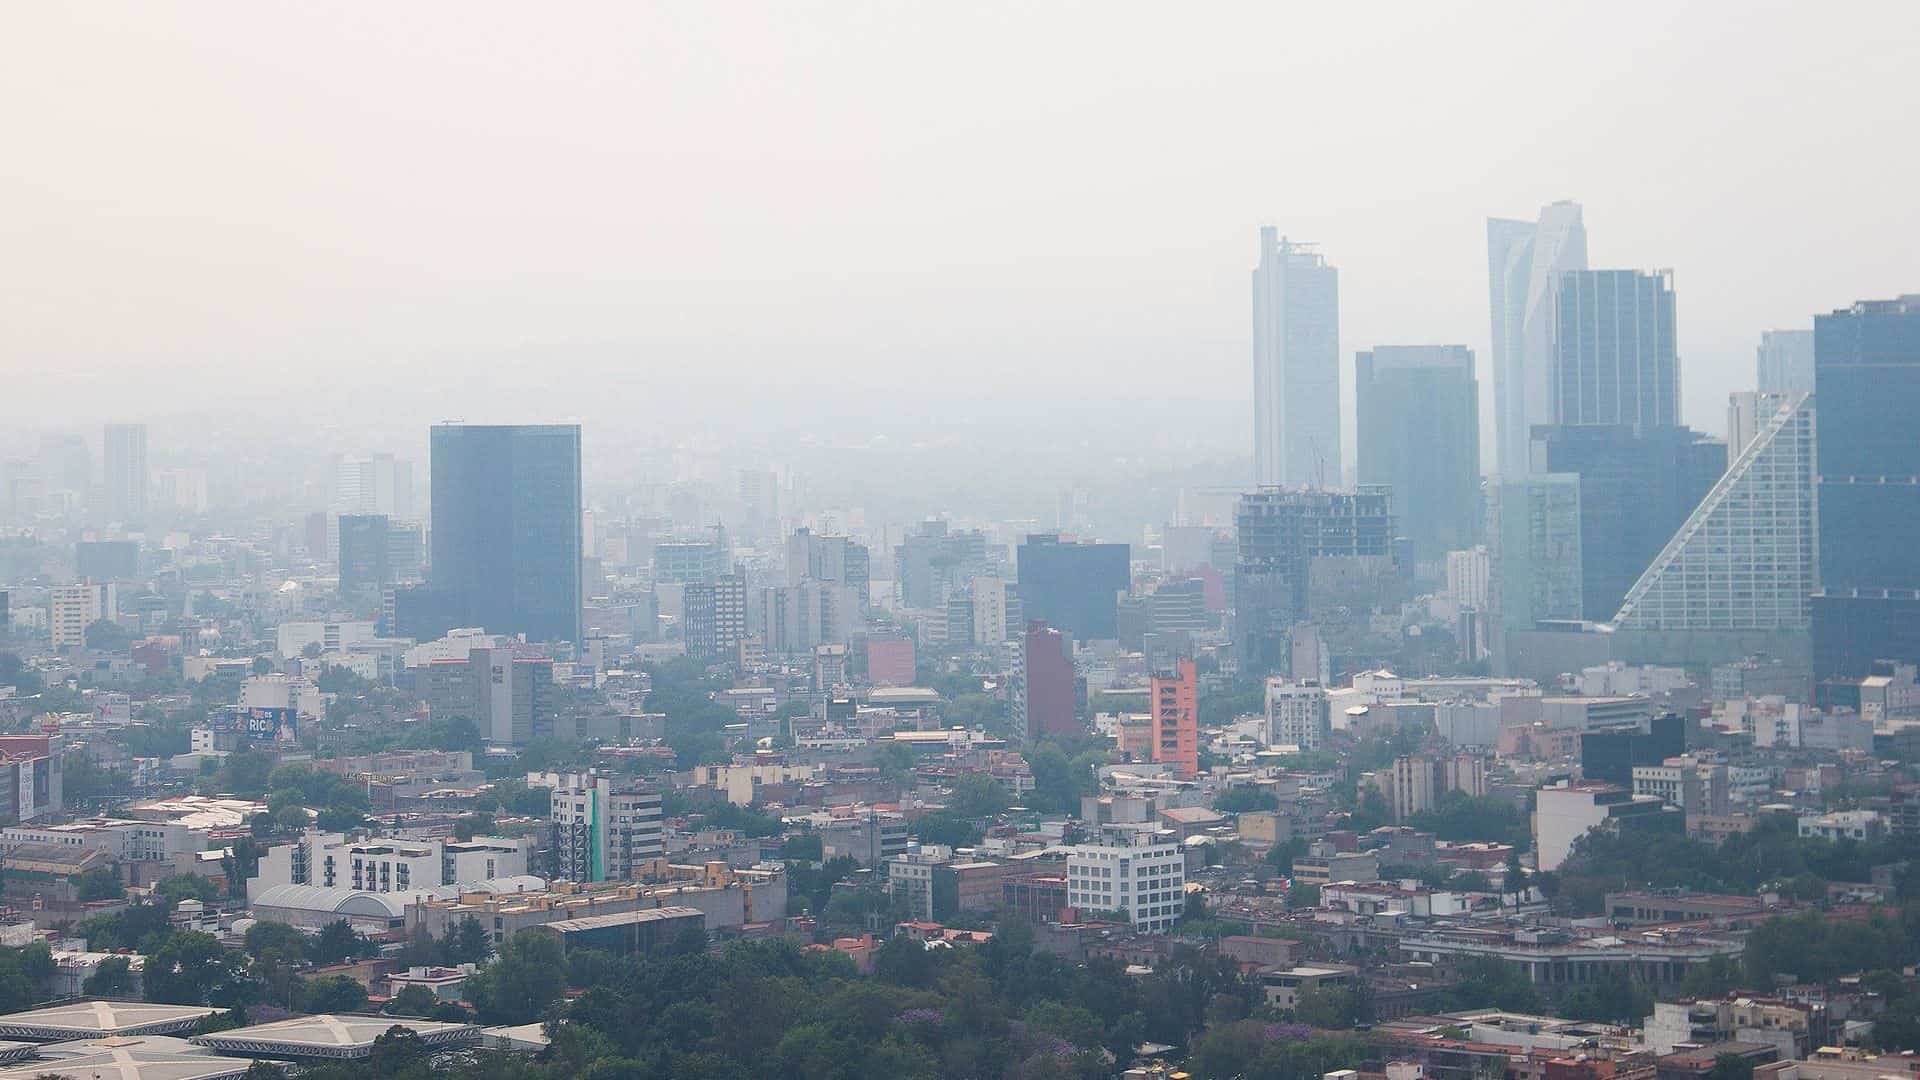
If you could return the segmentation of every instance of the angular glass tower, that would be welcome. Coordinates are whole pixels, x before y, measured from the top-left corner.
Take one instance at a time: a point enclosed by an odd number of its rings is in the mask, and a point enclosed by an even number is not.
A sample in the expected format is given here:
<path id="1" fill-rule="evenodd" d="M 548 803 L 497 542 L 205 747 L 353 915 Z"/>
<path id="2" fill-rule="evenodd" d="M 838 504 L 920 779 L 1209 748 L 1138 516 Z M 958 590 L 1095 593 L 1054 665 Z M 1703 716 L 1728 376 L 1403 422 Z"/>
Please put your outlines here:
<path id="1" fill-rule="evenodd" d="M 579 641 L 581 620 L 582 510 L 580 431 L 579 425 L 484 425 L 442 424 L 431 429 L 431 471 L 432 519 L 430 579 L 434 589 L 459 596 L 467 625 L 482 626 L 490 633 L 525 634 L 529 641 Z"/>
<path id="2" fill-rule="evenodd" d="M 1816 588 L 1814 486 L 1814 411 L 1810 394 L 1763 395 L 1762 402 L 1771 408 L 1750 441 L 1628 593 L 1613 622 L 1617 629 L 1672 631 L 1806 630 L 1809 625 L 1809 596 Z"/>
<path id="3" fill-rule="evenodd" d="M 1492 362 L 1499 475 L 1521 477 L 1529 472 L 1531 428 L 1553 422 L 1550 388 L 1553 295 L 1564 272 L 1587 268 L 1586 234 L 1579 204 L 1563 200 L 1542 208 L 1537 223 L 1500 218 L 1488 220 Z"/>

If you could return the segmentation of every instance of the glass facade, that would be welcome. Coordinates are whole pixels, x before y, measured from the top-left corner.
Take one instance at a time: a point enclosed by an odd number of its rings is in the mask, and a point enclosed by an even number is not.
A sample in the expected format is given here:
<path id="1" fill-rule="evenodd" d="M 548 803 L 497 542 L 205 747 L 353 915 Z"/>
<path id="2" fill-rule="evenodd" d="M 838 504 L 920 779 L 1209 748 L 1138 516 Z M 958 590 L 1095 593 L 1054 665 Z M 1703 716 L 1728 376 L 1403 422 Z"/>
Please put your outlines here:
<path id="1" fill-rule="evenodd" d="M 1581 485 L 1577 475 L 1542 475 L 1522 478 L 1501 478 L 1488 486 L 1489 603 L 1505 628 L 1529 629 L 1542 620 L 1578 619 L 1582 600 L 1581 515 Z"/>
<path id="2" fill-rule="evenodd" d="M 582 508 L 579 427 L 575 425 L 488 426 L 451 424 L 434 426 L 431 433 L 432 536 L 430 577 L 435 590 L 460 596 L 468 625 L 484 627 L 489 633 L 524 634 L 532 641 L 579 641 L 581 611 Z"/>
<path id="3" fill-rule="evenodd" d="M 1130 550 L 1127 544 L 1063 542 L 1057 534 L 1033 534 L 1020 543 L 1017 553 L 1018 586 L 1026 619 L 1043 621 L 1081 641 L 1117 639 L 1117 597 L 1130 588 Z"/>
<path id="4" fill-rule="evenodd" d="M 1862 677 L 1874 660 L 1920 661 L 1920 549 L 1912 540 L 1920 531 L 1920 294 L 1889 301 L 1863 302 L 1815 319 L 1815 391 L 1821 414 L 1818 448 L 1819 590 L 1813 602 L 1815 680 Z"/>
<path id="5" fill-rule="evenodd" d="M 1416 563 L 1441 561 L 1447 552 L 1476 545 L 1480 515 L 1479 411 L 1473 352 L 1463 346 L 1382 347 L 1356 354 L 1358 479 L 1361 484 L 1390 487 L 1393 509 Z"/>
<path id="6" fill-rule="evenodd" d="M 1566 425 L 1624 425 L 1642 429 L 1679 425 L 1679 370 L 1675 338 L 1675 299 L 1670 271 L 1577 270 L 1561 276 L 1554 315 L 1555 337 L 1552 373 L 1555 423 Z"/>

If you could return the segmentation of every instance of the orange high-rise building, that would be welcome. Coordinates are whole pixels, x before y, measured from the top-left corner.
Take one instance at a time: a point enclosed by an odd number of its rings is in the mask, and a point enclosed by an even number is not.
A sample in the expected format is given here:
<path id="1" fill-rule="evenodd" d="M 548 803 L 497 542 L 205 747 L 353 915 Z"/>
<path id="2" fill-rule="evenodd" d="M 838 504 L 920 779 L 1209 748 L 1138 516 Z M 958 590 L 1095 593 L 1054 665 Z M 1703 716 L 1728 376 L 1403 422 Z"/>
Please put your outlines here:
<path id="1" fill-rule="evenodd" d="M 1190 779 L 1198 774 L 1197 670 L 1194 659 L 1183 658 L 1176 661 L 1174 672 L 1169 675 L 1156 674 L 1151 680 L 1150 699 L 1153 732 L 1152 741 L 1152 760 L 1172 764 L 1181 779 Z"/>

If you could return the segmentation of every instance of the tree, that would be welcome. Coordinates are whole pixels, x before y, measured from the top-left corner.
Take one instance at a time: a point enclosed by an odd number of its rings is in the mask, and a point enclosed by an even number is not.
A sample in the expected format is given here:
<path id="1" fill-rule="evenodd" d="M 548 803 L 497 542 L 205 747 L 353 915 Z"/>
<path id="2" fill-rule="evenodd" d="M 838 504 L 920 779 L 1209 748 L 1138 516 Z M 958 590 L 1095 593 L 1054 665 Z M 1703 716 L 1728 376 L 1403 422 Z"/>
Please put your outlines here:
<path id="1" fill-rule="evenodd" d="M 1006 787 L 985 773 L 971 772 L 962 775 L 953 782 L 948 803 L 949 809 L 961 818 L 976 819 L 994 816 L 1004 811 L 1009 804 Z"/>
<path id="2" fill-rule="evenodd" d="M 347 976 L 335 975 L 310 980 L 305 983 L 301 997 L 304 1011 L 312 1013 L 350 1013 L 364 1010 L 368 1000 L 366 989 L 361 983 Z"/>
<path id="3" fill-rule="evenodd" d="M 469 914 L 464 916 L 456 928 L 447 935 L 446 954 L 450 964 L 477 963 L 485 960 L 491 951 L 491 942 L 484 927 L 475 916 Z"/>
<path id="4" fill-rule="evenodd" d="M 132 641 L 131 633 L 110 619 L 104 618 L 88 624 L 84 631 L 85 646 L 90 650 L 102 652 L 120 652 L 128 650 Z"/>
<path id="5" fill-rule="evenodd" d="M 124 885 L 117 865 L 106 865 L 85 872 L 74 879 L 75 894 L 79 900 L 86 902 L 118 898 L 124 894 Z"/>
<path id="6" fill-rule="evenodd" d="M 308 956 L 317 966 L 339 963 L 355 955 L 359 951 L 362 940 L 346 920 L 340 919 L 328 924 L 309 944 Z"/>
<path id="7" fill-rule="evenodd" d="M 148 958 L 144 971 L 144 987 L 147 1000 L 167 1004 L 196 1005 L 204 1004 L 235 1005 L 243 1000 L 248 989 L 244 961 L 240 954 L 221 945 L 212 935 L 195 931 L 184 931 L 171 934 Z"/>
<path id="8" fill-rule="evenodd" d="M 1214 809 L 1222 813 L 1236 814 L 1251 811 L 1273 811 L 1278 809 L 1278 799 L 1272 791 L 1249 785 L 1239 785 L 1223 791 L 1214 799 Z"/>
<path id="9" fill-rule="evenodd" d="M 925 814 L 913 823 L 913 832 L 924 844 L 936 844 L 957 847 L 969 847 L 979 843 L 985 833 L 974 821 L 953 812 L 947 811 Z"/>
<path id="10" fill-rule="evenodd" d="M 257 921 L 246 931 L 243 941 L 243 949 L 247 955 L 256 959 L 278 960 L 287 963 L 303 963 L 308 951 L 309 936 L 289 924 L 267 921 Z"/>
<path id="11" fill-rule="evenodd" d="M 278 811 L 274 816 L 276 830 L 283 833 L 300 833 L 313 821 L 309 811 L 299 806 L 289 805 Z"/>
<path id="12" fill-rule="evenodd" d="M 368 1058 L 368 1067 L 373 1076 L 382 1080 L 407 1074 L 426 1065 L 430 1057 L 429 1050 L 418 1034 L 401 1025 L 395 1025 L 375 1039 Z"/>
<path id="13" fill-rule="evenodd" d="M 254 658 L 251 667 L 251 672 L 255 675 L 264 675 L 272 673 L 274 669 L 272 660 L 264 656 Z"/>
<path id="14" fill-rule="evenodd" d="M 154 886 L 154 895 L 170 907 L 184 900 L 192 899 L 211 904 L 220 899 L 220 890 L 211 880 L 191 874 L 175 874 L 163 879 Z"/>
<path id="15" fill-rule="evenodd" d="M 1738 1053 L 1724 1052 L 1716 1056 L 1713 1066 L 1708 1075 L 1709 1080 L 1751 1080 L 1754 1070 L 1754 1062 Z"/>
<path id="16" fill-rule="evenodd" d="M 468 980 L 467 991 L 483 1022 L 494 1025 L 526 1023 L 539 1018 L 562 994 L 565 988 L 565 969 L 558 939 L 548 934 L 527 933 L 514 935 L 503 946 L 498 958 Z"/>
<path id="17" fill-rule="evenodd" d="M 130 959 L 125 956 L 115 955 L 102 960 L 96 967 L 94 973 L 85 980 L 82 990 L 86 996 L 109 998 L 132 996 L 135 986 L 135 981 L 130 968 Z"/>
<path id="18" fill-rule="evenodd" d="M 366 819 L 360 810 L 349 806 L 331 805 L 320 810 L 317 816 L 316 827 L 325 832 L 346 832 L 365 827 Z"/>
<path id="19" fill-rule="evenodd" d="M 382 1011 L 392 1015 L 423 1017 L 429 1016 L 440 1003 L 436 994 L 425 986 L 409 985 L 404 988 L 383 1006 Z"/>

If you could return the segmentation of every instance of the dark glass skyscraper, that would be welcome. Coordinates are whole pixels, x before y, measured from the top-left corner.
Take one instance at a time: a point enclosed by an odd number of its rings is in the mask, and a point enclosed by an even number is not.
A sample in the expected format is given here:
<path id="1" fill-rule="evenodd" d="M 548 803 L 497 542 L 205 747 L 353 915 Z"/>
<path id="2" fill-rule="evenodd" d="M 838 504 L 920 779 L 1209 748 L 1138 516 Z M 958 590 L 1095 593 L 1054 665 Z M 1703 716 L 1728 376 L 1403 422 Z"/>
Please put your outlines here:
<path id="1" fill-rule="evenodd" d="M 1478 384 L 1474 377 L 1474 354 L 1464 346 L 1382 347 L 1356 354 L 1358 480 L 1363 485 L 1388 485 L 1395 515 L 1417 563 L 1443 561 L 1446 552 L 1471 547 L 1477 541 L 1480 495 Z"/>
<path id="2" fill-rule="evenodd" d="M 1671 271 L 1577 270 L 1562 274 L 1555 304 L 1552 385 L 1555 423 L 1563 425 L 1625 425 L 1643 430 L 1680 424 L 1679 369 L 1676 347 L 1676 310 Z"/>
<path id="3" fill-rule="evenodd" d="M 1920 548 L 1913 540 L 1920 532 L 1920 294 L 1894 300 L 1865 302 L 1815 318 L 1815 399 L 1819 411 L 1816 435 L 1819 588 L 1812 605 L 1815 680 L 1852 679 L 1866 675 L 1873 660 L 1920 661 Z"/>
<path id="4" fill-rule="evenodd" d="M 1269 487 L 1244 494 L 1236 507 L 1235 521 L 1238 551 L 1234 567 L 1234 637 L 1243 674 L 1257 676 L 1285 669 L 1290 630 L 1311 615 L 1309 581 L 1314 560 L 1321 557 L 1370 558 L 1390 566 L 1395 528 L 1388 492 L 1372 489 L 1356 492 L 1300 491 Z"/>
<path id="5" fill-rule="evenodd" d="M 392 543 L 389 533 L 389 517 L 378 514 L 342 514 L 338 520 L 339 592 L 344 596 L 370 590 L 376 590 L 394 580 L 389 568 Z"/>
<path id="6" fill-rule="evenodd" d="M 580 430 L 578 425 L 482 425 L 444 424 L 431 430 L 432 533 L 430 578 L 435 591 L 458 595 L 467 618 L 462 621 L 494 633 L 524 633 L 530 641 L 580 641 L 581 603 L 582 517 Z"/>
<path id="7" fill-rule="evenodd" d="M 1063 541 L 1058 534 L 1029 535 L 1017 548 L 1018 587 L 1026 619 L 1043 621 L 1081 641 L 1116 639 L 1117 635 L 1117 597 L 1130 588 L 1130 550 L 1127 544 Z"/>
<path id="8" fill-rule="evenodd" d="M 1535 467 L 1538 472 L 1578 475 L 1582 598 L 1581 617 L 1597 623 L 1612 620 L 1629 590 L 1725 471 L 1726 445 L 1680 426 L 1642 430 L 1623 425 L 1538 427 L 1535 433 Z"/>

